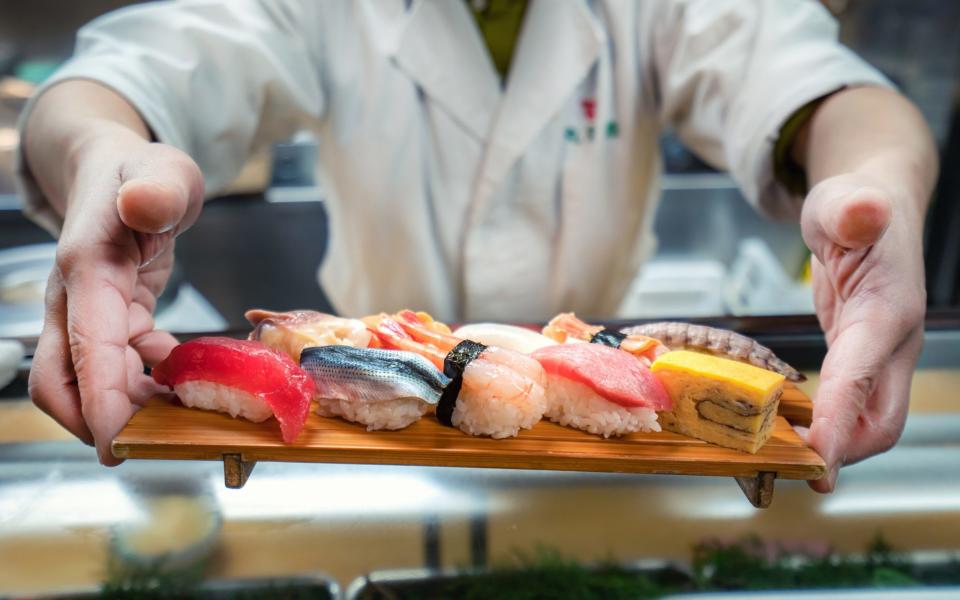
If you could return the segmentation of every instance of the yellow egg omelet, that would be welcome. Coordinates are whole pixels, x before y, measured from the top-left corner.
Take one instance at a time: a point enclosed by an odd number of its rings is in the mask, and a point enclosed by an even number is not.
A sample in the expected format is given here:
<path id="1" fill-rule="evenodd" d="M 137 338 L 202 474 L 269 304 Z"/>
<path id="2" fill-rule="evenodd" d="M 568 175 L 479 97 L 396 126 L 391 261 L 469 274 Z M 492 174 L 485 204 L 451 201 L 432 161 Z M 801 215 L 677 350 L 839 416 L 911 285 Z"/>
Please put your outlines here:
<path id="1" fill-rule="evenodd" d="M 782 375 L 741 362 L 702 353 L 681 350 L 666 353 L 656 360 L 651 368 L 666 388 L 674 403 L 673 410 L 658 413 L 662 428 L 723 446 L 755 454 L 771 436 L 785 379 Z"/>

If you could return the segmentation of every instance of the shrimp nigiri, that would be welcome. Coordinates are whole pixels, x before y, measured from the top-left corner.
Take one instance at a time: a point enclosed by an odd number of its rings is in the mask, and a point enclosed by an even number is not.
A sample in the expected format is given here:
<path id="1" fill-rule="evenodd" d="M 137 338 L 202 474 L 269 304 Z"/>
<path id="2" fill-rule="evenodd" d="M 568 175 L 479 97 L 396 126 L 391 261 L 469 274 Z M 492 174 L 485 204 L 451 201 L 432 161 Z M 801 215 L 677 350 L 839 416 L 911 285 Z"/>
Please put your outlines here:
<path id="1" fill-rule="evenodd" d="M 537 361 L 520 353 L 461 339 L 440 330 L 428 316 L 403 310 L 394 317 L 384 314 L 364 319 L 385 347 L 413 352 L 426 358 L 453 380 L 445 390 L 437 407 L 437 418 L 444 424 L 457 427 L 469 434 L 502 438 L 516 436 L 520 430 L 532 428 L 541 418 L 546 408 L 544 388 L 545 374 Z"/>
<path id="2" fill-rule="evenodd" d="M 276 312 L 253 308 L 245 313 L 245 317 L 254 327 L 248 339 L 261 342 L 277 350 L 284 352 L 296 361 L 300 360 L 301 351 L 306 347 L 333 345 L 342 345 L 363 348 L 368 347 L 375 338 L 361 320 L 344 318 L 309 310 L 297 310 L 285 312 Z"/>
<path id="3" fill-rule="evenodd" d="M 648 366 L 660 355 L 670 350 L 656 338 L 635 334 L 625 334 L 598 326 L 590 325 L 576 317 L 574 313 L 561 313 L 552 319 L 543 329 L 542 333 L 547 337 L 561 343 L 573 341 L 583 341 L 601 344 L 626 351 L 640 359 Z"/>

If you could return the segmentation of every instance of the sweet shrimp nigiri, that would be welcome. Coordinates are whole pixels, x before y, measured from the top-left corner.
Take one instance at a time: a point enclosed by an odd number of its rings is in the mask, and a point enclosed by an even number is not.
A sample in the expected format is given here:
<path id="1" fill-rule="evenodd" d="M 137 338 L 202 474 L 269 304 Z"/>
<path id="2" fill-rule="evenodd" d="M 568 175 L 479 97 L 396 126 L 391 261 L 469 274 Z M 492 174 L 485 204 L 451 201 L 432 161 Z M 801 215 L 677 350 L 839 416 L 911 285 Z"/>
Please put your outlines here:
<path id="1" fill-rule="evenodd" d="M 276 312 L 260 309 L 251 309 L 244 314 L 247 319 L 254 327 L 248 339 L 261 342 L 288 355 L 299 363 L 301 351 L 306 347 L 334 345 L 341 345 L 362 348 L 370 347 L 375 338 L 361 320 L 342 318 L 310 310 L 297 310 L 285 312 Z"/>
<path id="2" fill-rule="evenodd" d="M 543 329 L 543 335 L 560 343 L 567 343 L 573 341 L 582 341 L 601 344 L 625 351 L 641 359 L 647 367 L 660 355 L 670 350 L 657 339 L 645 335 L 627 334 L 586 323 L 578 318 L 574 313 L 561 313 L 552 319 Z"/>
<path id="3" fill-rule="evenodd" d="M 439 329 L 428 316 L 403 310 L 394 317 L 384 314 L 365 319 L 385 347 L 413 352 L 425 357 L 453 381 L 446 387 L 437 407 L 437 419 L 446 425 L 457 427 L 466 433 L 501 438 L 516 436 L 520 430 L 532 428 L 541 418 L 546 408 L 544 371 L 537 361 L 520 353 L 493 346 L 487 346 L 468 340 L 462 340 Z"/>

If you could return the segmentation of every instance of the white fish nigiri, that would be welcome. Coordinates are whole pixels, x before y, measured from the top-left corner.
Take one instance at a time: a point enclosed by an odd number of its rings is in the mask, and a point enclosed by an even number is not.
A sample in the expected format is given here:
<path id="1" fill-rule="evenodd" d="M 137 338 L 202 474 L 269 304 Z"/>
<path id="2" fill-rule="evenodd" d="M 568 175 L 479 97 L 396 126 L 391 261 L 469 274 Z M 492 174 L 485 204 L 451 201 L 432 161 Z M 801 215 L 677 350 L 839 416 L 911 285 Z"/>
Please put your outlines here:
<path id="1" fill-rule="evenodd" d="M 454 336 L 464 339 L 468 339 L 489 346 L 496 346 L 525 354 L 529 354 L 544 347 L 556 345 L 558 342 L 547 337 L 538 332 L 523 327 L 496 323 L 478 323 L 462 326 L 453 332 Z"/>

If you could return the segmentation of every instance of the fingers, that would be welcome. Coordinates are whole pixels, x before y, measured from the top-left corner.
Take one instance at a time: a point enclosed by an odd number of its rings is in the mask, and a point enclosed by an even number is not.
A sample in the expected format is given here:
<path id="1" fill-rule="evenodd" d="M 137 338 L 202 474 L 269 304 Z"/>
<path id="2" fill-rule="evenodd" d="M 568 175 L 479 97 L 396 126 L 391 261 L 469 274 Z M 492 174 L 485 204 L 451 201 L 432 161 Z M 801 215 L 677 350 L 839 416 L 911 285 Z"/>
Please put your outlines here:
<path id="1" fill-rule="evenodd" d="M 117 464 L 110 451 L 110 443 L 132 414 L 132 408 L 128 399 L 126 351 L 128 339 L 128 308 L 136 275 L 136 265 L 127 249 L 113 244 L 93 243 L 86 247 L 71 250 L 58 260 L 67 292 L 67 328 L 72 359 L 80 393 L 82 414 L 93 435 L 101 461 L 105 464 Z"/>
<path id="2" fill-rule="evenodd" d="M 810 482 L 814 490 L 824 493 L 835 488 L 839 467 L 888 449 L 899 436 L 905 415 L 910 379 L 919 349 L 912 341 L 900 347 L 904 337 L 890 324 L 880 318 L 847 325 L 837 337 L 825 359 L 816 396 L 813 419 L 806 440 L 823 458 L 827 466 L 827 475 L 819 481 Z M 894 354 L 905 356 L 893 361 Z"/>
<path id="3" fill-rule="evenodd" d="M 811 427 L 807 439 L 808 443 L 821 455 L 827 466 L 827 475 L 815 484 L 814 488 L 822 492 L 832 491 L 835 484 L 838 468 L 846 461 L 850 442 L 861 414 L 876 389 L 881 367 L 892 353 L 895 341 L 878 339 L 878 332 L 867 322 L 863 321 L 844 328 L 829 349 L 822 368 L 820 383 L 817 390 Z"/>
<path id="4" fill-rule="evenodd" d="M 188 228 L 195 220 L 201 208 L 203 192 L 203 179 L 198 167 L 187 155 L 172 147 L 160 144 L 149 144 L 122 164 L 120 171 L 121 185 L 117 193 L 116 210 L 120 221 L 134 232 L 139 252 L 139 265 L 144 266 L 149 264 L 171 246 L 173 237 Z"/>
<path id="5" fill-rule="evenodd" d="M 170 333 L 162 331 L 151 331 L 131 341 L 131 344 L 142 359 L 144 363 L 152 367 L 167 357 L 172 349 L 179 343 Z"/>
<path id="6" fill-rule="evenodd" d="M 55 269 L 49 278 L 46 293 L 46 309 L 43 329 L 39 339 L 32 363 L 28 386 L 30 396 L 34 403 L 74 435 L 91 446 L 94 440 L 81 412 L 80 397 L 73 370 L 66 328 L 66 296 L 58 273 Z"/>
<path id="7" fill-rule="evenodd" d="M 907 416 L 913 372 L 922 342 L 922 330 L 918 328 L 903 347 L 894 354 L 882 375 L 873 400 L 861 416 L 844 464 L 848 465 L 890 450 L 900 438 Z"/>
<path id="8" fill-rule="evenodd" d="M 823 263 L 827 260 L 832 245 L 849 250 L 862 249 L 877 243 L 890 223 L 893 205 L 885 193 L 875 188 L 842 186 L 828 181 L 826 186 L 819 186 L 812 191 L 805 202 L 801 219 L 803 237 L 809 247 Z"/>
<path id="9" fill-rule="evenodd" d="M 198 213 L 203 193 L 203 182 L 201 173 L 195 163 L 187 156 L 175 148 L 159 144 L 150 144 L 135 156 L 128 159 L 121 168 L 121 184 L 117 196 L 117 209 L 122 222 L 135 231 L 150 234 L 159 234 L 174 231 L 189 217 L 191 223 Z"/>
<path id="10" fill-rule="evenodd" d="M 129 308 L 129 327 L 130 345 L 142 362 L 152 367 L 165 358 L 178 343 L 176 339 L 170 333 L 154 330 L 154 320 L 147 308 L 135 301 Z"/>

